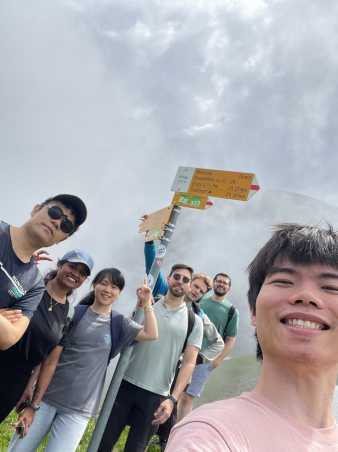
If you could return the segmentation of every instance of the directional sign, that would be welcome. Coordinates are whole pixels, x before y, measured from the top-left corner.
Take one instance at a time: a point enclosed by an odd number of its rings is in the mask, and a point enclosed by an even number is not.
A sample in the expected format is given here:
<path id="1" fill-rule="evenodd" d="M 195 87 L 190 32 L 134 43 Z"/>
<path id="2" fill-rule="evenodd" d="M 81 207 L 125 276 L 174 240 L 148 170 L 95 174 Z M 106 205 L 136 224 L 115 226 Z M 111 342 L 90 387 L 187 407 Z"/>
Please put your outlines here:
<path id="1" fill-rule="evenodd" d="M 246 201 L 254 195 L 260 188 L 254 173 L 249 173 L 235 172 L 188 167 L 179 167 L 174 181 L 171 190 L 177 192 L 191 193 L 200 195 Z"/>
<path id="2" fill-rule="evenodd" d="M 200 195 L 191 193 L 175 193 L 175 194 L 172 200 L 172 205 L 179 205 L 183 207 L 186 207 L 198 209 L 205 209 L 208 201 L 208 196 L 204 195 Z"/>
<path id="3" fill-rule="evenodd" d="M 173 207 L 172 205 L 152 213 L 148 215 L 144 215 L 142 218 L 142 222 L 139 226 L 139 233 L 145 233 L 145 241 L 157 240 L 161 239 L 163 234 L 165 225 L 168 224 L 171 212 L 172 212 Z"/>

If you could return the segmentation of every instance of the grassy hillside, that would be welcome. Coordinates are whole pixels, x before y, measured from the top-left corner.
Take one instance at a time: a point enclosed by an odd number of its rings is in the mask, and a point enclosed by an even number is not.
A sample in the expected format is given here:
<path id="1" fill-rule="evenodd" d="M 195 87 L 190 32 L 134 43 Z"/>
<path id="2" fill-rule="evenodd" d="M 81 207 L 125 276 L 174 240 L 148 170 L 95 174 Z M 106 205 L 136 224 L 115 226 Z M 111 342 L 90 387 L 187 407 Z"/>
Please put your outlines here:
<path id="1" fill-rule="evenodd" d="M 221 399 L 232 397 L 238 395 L 242 392 L 252 389 L 256 382 L 259 371 L 259 365 L 254 356 L 244 356 L 224 361 L 222 365 L 212 372 L 202 396 L 199 400 L 196 400 L 195 406 Z"/>

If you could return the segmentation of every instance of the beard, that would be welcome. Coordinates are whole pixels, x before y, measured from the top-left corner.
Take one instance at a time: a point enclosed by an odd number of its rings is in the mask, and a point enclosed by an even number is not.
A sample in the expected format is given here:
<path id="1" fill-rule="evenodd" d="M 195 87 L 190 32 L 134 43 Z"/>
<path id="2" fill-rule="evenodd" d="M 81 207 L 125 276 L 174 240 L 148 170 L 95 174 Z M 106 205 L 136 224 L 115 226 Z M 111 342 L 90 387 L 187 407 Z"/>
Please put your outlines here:
<path id="1" fill-rule="evenodd" d="M 177 286 L 173 286 L 168 288 L 169 291 L 172 296 L 178 298 L 182 297 L 184 295 L 184 291 L 182 287 Z"/>
<path id="2" fill-rule="evenodd" d="M 222 296 L 226 295 L 227 291 L 226 289 L 220 288 L 215 287 L 214 290 L 215 295 L 220 296 Z"/>

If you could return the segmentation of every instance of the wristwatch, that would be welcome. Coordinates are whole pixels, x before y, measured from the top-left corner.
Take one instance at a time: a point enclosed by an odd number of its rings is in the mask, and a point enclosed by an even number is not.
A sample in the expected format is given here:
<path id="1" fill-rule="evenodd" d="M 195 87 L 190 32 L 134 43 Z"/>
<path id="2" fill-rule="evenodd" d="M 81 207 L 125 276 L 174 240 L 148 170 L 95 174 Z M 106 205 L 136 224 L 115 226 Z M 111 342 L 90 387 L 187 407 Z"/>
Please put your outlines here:
<path id="1" fill-rule="evenodd" d="M 172 395 L 171 394 L 169 395 L 165 398 L 172 401 L 174 406 L 178 403 L 177 402 L 176 398 Z"/>
<path id="2" fill-rule="evenodd" d="M 31 408 L 34 412 L 38 411 L 40 409 L 40 405 L 35 404 L 30 401 L 27 401 L 26 406 L 27 407 Z"/>

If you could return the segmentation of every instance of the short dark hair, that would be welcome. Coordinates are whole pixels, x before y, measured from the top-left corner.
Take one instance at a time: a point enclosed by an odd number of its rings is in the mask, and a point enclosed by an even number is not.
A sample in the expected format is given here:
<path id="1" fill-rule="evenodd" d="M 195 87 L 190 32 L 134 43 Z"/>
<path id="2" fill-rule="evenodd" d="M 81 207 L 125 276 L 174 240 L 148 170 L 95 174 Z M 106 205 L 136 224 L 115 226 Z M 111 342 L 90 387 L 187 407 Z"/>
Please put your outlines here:
<path id="1" fill-rule="evenodd" d="M 62 194 L 48 198 L 40 204 L 40 208 L 41 208 L 55 201 L 60 202 L 65 207 L 71 211 L 75 218 L 75 227 L 73 231 L 68 235 L 72 235 L 86 219 L 87 215 L 87 209 L 83 201 L 78 197 L 74 195 Z"/>
<path id="2" fill-rule="evenodd" d="M 265 279 L 271 270 L 277 258 L 290 260 L 294 264 L 306 265 L 317 264 L 327 265 L 338 269 L 338 233 L 334 231 L 333 227 L 328 224 L 326 229 L 315 226 L 291 223 L 274 226 L 275 231 L 270 239 L 260 250 L 248 267 L 249 277 L 248 301 L 252 315 L 256 313 L 256 300 Z M 256 354 L 259 359 L 262 358 L 262 351 L 257 340 L 257 349 Z"/>
<path id="3" fill-rule="evenodd" d="M 223 272 L 219 272 L 221 273 L 218 273 L 214 276 L 213 281 L 214 283 L 215 281 L 216 280 L 218 276 L 222 276 L 228 279 L 229 281 L 229 287 L 231 287 L 231 279 L 229 275 Z"/>
<path id="4" fill-rule="evenodd" d="M 177 264 L 173 265 L 170 271 L 169 276 L 171 276 L 176 270 L 183 269 L 188 270 L 192 278 L 193 272 L 193 268 L 185 264 Z"/>
<path id="5" fill-rule="evenodd" d="M 100 271 L 96 275 L 92 282 L 92 287 L 99 283 L 103 281 L 104 278 L 108 278 L 111 282 L 111 283 L 115 285 L 122 291 L 125 285 L 125 279 L 121 271 L 115 268 L 105 268 Z M 95 298 L 94 289 L 88 295 L 83 298 L 80 302 L 81 305 L 93 305 Z"/>

